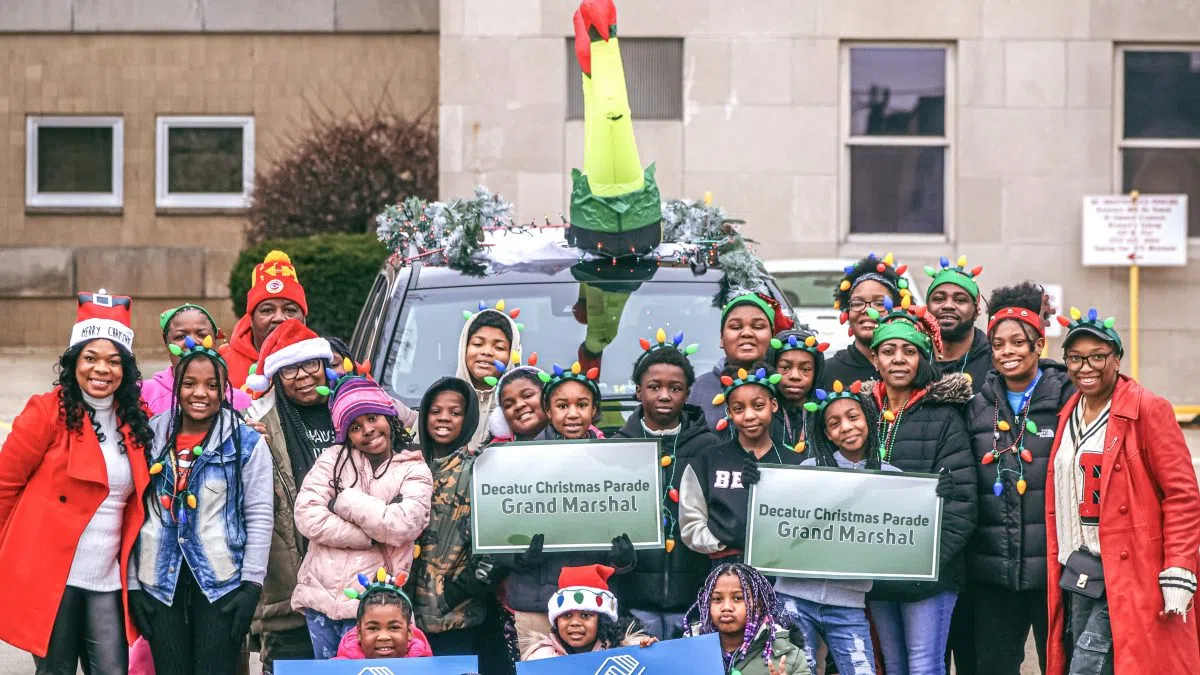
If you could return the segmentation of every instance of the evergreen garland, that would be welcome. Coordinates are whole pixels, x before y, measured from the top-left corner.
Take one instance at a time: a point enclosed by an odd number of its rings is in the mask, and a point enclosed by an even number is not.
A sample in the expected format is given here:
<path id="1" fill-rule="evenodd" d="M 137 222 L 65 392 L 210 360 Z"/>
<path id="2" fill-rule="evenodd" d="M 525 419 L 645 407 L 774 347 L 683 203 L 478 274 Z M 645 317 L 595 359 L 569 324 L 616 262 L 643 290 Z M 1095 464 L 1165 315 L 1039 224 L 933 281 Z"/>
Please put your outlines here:
<path id="1" fill-rule="evenodd" d="M 746 293 L 769 293 L 768 284 L 770 277 L 763 263 L 749 246 L 755 241 L 742 237 L 739 227 L 744 221 L 728 217 L 723 209 L 712 205 L 707 198 L 703 203 L 691 200 L 667 200 L 662 204 L 664 242 L 695 247 L 709 265 L 718 262 L 723 273 L 718 293 L 714 297 L 713 305 L 721 307 L 733 298 Z"/>
<path id="2" fill-rule="evenodd" d="M 403 265 L 420 258 L 430 258 L 431 262 L 443 262 L 454 269 L 473 274 L 481 273 L 484 266 L 479 257 L 487 230 L 513 229 L 512 204 L 481 186 L 477 186 L 473 198 L 431 203 L 416 197 L 410 197 L 400 204 L 389 206 L 376 217 L 378 239 L 392 252 L 392 263 Z"/>

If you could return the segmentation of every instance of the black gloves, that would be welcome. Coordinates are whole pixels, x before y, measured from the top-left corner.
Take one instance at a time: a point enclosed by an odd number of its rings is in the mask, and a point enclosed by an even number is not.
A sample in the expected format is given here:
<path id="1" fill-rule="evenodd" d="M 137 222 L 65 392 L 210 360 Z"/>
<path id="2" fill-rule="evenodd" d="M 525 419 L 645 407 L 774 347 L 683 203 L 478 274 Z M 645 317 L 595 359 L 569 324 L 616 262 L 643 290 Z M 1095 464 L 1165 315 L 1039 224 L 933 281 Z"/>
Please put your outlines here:
<path id="1" fill-rule="evenodd" d="M 544 539 L 544 534 L 536 534 L 532 538 L 526 552 L 517 555 L 515 559 L 515 564 L 518 569 L 528 570 L 540 566 L 544 559 L 543 551 Z"/>
<path id="2" fill-rule="evenodd" d="M 466 567 L 452 579 L 444 582 L 443 597 L 447 612 L 457 606 L 467 598 L 488 593 L 493 587 L 493 573 L 496 569 L 496 564 L 491 556 L 477 555 L 471 557 Z"/>
<path id="3" fill-rule="evenodd" d="M 943 499 L 948 499 L 953 495 L 954 487 L 950 472 L 944 468 L 939 472 L 936 490 L 936 495 Z"/>
<path id="4" fill-rule="evenodd" d="M 154 617 L 157 605 L 162 606 L 144 590 L 129 590 L 128 595 L 128 603 L 133 623 L 143 637 L 152 638 Z"/>
<path id="5" fill-rule="evenodd" d="M 627 534 L 623 534 L 613 539 L 609 555 L 610 564 L 619 572 L 631 569 L 636 565 L 637 559 L 636 552 Z"/>
<path id="6" fill-rule="evenodd" d="M 233 591 L 217 601 L 220 613 L 230 617 L 232 622 L 231 637 L 235 640 L 243 640 L 248 633 L 257 607 L 260 601 L 262 593 L 262 585 L 248 581 L 243 581 L 238 589 Z"/>
<path id="7" fill-rule="evenodd" d="M 744 460 L 741 472 L 742 481 L 743 485 L 754 485 L 760 480 L 761 476 L 759 469 L 758 461 L 752 456 L 748 455 Z"/>

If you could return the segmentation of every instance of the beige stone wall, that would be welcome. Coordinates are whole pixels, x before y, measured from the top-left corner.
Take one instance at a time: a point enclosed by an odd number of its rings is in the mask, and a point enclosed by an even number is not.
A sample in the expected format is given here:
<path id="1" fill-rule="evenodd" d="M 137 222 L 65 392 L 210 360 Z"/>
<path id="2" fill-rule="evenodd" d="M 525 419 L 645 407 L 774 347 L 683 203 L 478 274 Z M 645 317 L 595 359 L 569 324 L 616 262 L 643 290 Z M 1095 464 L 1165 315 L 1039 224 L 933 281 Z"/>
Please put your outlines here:
<path id="1" fill-rule="evenodd" d="M 1128 327 L 1126 270 L 1084 269 L 1080 263 L 1081 196 L 1119 190 L 1115 144 L 1115 52 L 1121 44 L 1200 45 L 1200 3 L 1160 0 L 617 0 L 622 37 L 684 37 L 685 120 L 636 123 L 642 159 L 657 161 L 664 196 L 700 197 L 707 190 L 733 215 L 749 220 L 746 230 L 766 257 L 855 256 L 891 250 L 918 269 L 945 254 L 963 254 L 984 267 L 983 289 L 1027 279 L 1065 286 L 1066 301 L 1115 313 L 1120 328 Z M 564 38 L 570 35 L 575 1 L 499 2 L 492 0 L 441 0 L 441 196 L 464 194 L 479 181 L 513 201 L 524 220 L 565 211 L 569 170 L 582 160 L 580 123 L 566 121 Z M 933 242 L 886 236 L 863 242 L 845 235 L 846 187 L 840 176 L 847 158 L 838 128 L 847 107 L 842 94 L 841 48 L 847 41 L 931 41 L 954 50 L 952 163 L 948 164 L 948 235 Z M 1179 403 L 1200 403 L 1200 364 L 1186 347 L 1200 325 L 1194 299 L 1200 290 L 1200 244 L 1191 245 L 1189 269 L 1145 269 L 1141 379 Z"/>
<path id="2" fill-rule="evenodd" d="M 181 298 L 207 303 L 229 318 L 227 275 L 243 242 L 243 214 L 166 214 L 155 209 L 155 123 L 157 115 L 254 115 L 256 128 L 256 167 L 264 168 L 285 138 L 304 127 L 308 105 L 340 115 L 375 104 L 385 89 L 400 110 L 413 115 L 435 109 L 438 93 L 438 37 L 434 35 L 386 35 L 50 34 L 0 36 L 0 98 L 0 315 L 5 317 L 0 346 L 54 345 L 66 340 L 74 314 L 69 297 L 77 290 L 106 289 L 134 296 L 139 347 L 158 347 L 156 314 Z M 120 114 L 124 121 L 124 209 L 120 215 L 76 213 L 65 215 L 29 214 L 25 207 L 25 118 L 33 114 Z"/>

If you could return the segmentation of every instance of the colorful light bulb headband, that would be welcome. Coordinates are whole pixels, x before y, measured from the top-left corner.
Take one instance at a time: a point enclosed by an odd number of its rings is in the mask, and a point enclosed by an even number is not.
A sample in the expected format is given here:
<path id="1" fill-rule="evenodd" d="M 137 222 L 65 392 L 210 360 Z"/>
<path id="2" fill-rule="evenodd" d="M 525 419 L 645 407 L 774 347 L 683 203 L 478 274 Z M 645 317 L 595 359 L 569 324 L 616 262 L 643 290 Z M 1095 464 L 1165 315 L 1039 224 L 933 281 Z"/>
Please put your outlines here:
<path id="1" fill-rule="evenodd" d="M 1045 338 L 1045 328 L 1043 324 L 1041 315 L 1037 312 L 1024 307 L 1007 307 L 998 310 L 989 320 L 986 334 L 991 335 L 999 323 L 1005 320 L 1014 320 L 1022 322 L 1034 328 L 1037 335 Z"/>
<path id="2" fill-rule="evenodd" d="M 652 353 L 662 349 L 674 349 L 678 351 L 686 358 L 698 351 L 699 345 L 694 343 L 683 347 L 684 333 L 681 331 L 677 332 L 669 341 L 664 329 L 660 328 L 657 331 L 653 342 L 645 338 L 639 338 L 639 345 L 643 351 L 635 363 L 635 369 L 641 361 Z"/>
<path id="3" fill-rule="evenodd" d="M 772 394 L 776 395 L 776 386 L 782 379 L 778 373 L 768 375 L 766 368 L 760 368 L 753 372 L 748 372 L 744 369 L 738 369 L 736 378 L 728 375 L 722 375 L 720 381 L 724 390 L 713 398 L 712 404 L 718 406 L 725 404 L 733 391 L 739 387 L 752 384 L 767 388 Z"/>
<path id="4" fill-rule="evenodd" d="M 914 345 L 928 358 L 932 358 L 933 346 L 933 338 L 919 328 L 920 319 L 925 313 L 924 306 L 909 310 L 907 298 L 903 301 L 901 308 L 896 309 L 889 298 L 884 298 L 886 314 L 882 314 L 873 308 L 867 308 L 868 317 L 877 322 L 870 348 L 875 349 L 888 340 L 900 339 Z"/>
<path id="5" fill-rule="evenodd" d="M 738 306 L 747 305 L 755 306 L 764 312 L 772 326 L 772 334 L 791 329 L 795 323 L 784 314 L 778 302 L 773 298 L 757 293 L 747 293 L 733 298 L 722 308 L 721 325 L 724 326 L 730 312 Z"/>
<path id="6" fill-rule="evenodd" d="M 470 321 L 480 314 L 487 311 L 494 311 L 512 320 L 519 332 L 524 330 L 524 324 L 515 321 L 522 311 L 518 308 L 514 308 L 510 310 L 506 310 L 506 302 L 502 299 L 495 303 L 495 307 L 489 307 L 485 301 L 479 301 L 476 311 L 464 310 L 462 313 L 465 320 Z"/>
<path id="7" fill-rule="evenodd" d="M 559 386 L 569 381 L 579 382 L 589 389 L 597 402 L 602 397 L 598 385 L 599 369 L 594 367 L 585 372 L 582 371 L 582 365 L 575 361 L 569 369 L 565 369 L 557 364 L 553 364 L 552 373 L 539 372 L 538 376 L 543 384 L 542 398 L 544 403 L 549 401 L 552 392 Z"/>
<path id="8" fill-rule="evenodd" d="M 831 346 L 827 343 L 822 343 L 818 342 L 815 336 L 810 335 L 806 337 L 802 337 L 797 335 L 790 335 L 786 339 L 772 338 L 770 344 L 775 353 L 775 359 L 778 360 L 779 355 L 789 351 L 798 350 L 803 350 L 816 356 L 825 352 Z"/>
<path id="9" fill-rule="evenodd" d="M 357 580 L 363 588 L 361 592 L 353 588 L 348 588 L 343 591 L 344 595 L 352 600 L 361 600 L 372 594 L 384 592 L 399 595 L 412 609 L 412 602 L 408 595 L 403 591 L 403 587 L 409 577 L 403 572 L 396 576 L 389 575 L 384 568 L 380 568 L 373 577 L 361 573 L 357 575 Z"/>
<path id="10" fill-rule="evenodd" d="M 515 370 L 525 365 L 532 367 L 537 365 L 538 360 L 538 356 L 536 352 L 531 353 L 529 360 L 526 364 L 522 364 L 522 354 L 520 350 L 513 350 L 510 355 L 510 360 L 507 365 L 498 360 L 494 360 L 493 364 L 498 371 L 499 377 L 493 376 L 487 376 L 483 378 L 484 382 L 490 387 L 495 387 L 500 381 L 504 374 L 511 370 Z"/>
<path id="11" fill-rule="evenodd" d="M 217 334 L 217 339 L 223 339 L 222 331 L 218 328 L 217 324 L 207 309 L 199 305 L 190 303 L 186 303 L 177 307 L 166 310 L 160 314 L 160 329 L 165 337 L 168 326 L 173 318 L 182 312 L 194 310 L 201 312 L 209 322 L 212 329 L 213 333 Z"/>
<path id="12" fill-rule="evenodd" d="M 911 291 L 907 280 L 903 276 L 908 269 L 907 265 L 895 266 L 894 255 L 889 252 L 881 260 L 874 252 L 867 255 L 867 261 L 878 261 L 875 266 L 875 271 L 863 273 L 856 277 L 852 276 L 859 264 L 849 265 L 844 268 L 845 276 L 840 282 L 833 305 L 834 310 L 842 310 L 838 320 L 842 324 L 846 324 L 848 320 L 848 307 L 843 307 L 842 301 L 838 298 L 839 294 L 852 292 L 855 287 L 866 281 L 874 281 L 883 285 L 902 299 L 911 299 Z M 899 279 L 894 281 L 885 275 L 890 267 Z"/>
<path id="13" fill-rule="evenodd" d="M 933 279 L 927 290 L 927 295 L 932 293 L 938 287 L 947 283 L 959 286 L 965 290 L 977 301 L 979 297 L 979 288 L 976 280 L 983 270 L 983 266 L 977 266 L 968 270 L 966 255 L 961 255 L 956 262 L 956 265 L 952 266 L 948 258 L 944 256 L 939 259 L 940 269 L 935 270 L 932 266 L 924 266 L 925 273 Z"/>
<path id="14" fill-rule="evenodd" d="M 1123 342 L 1114 327 L 1115 319 L 1111 317 L 1099 319 L 1098 311 L 1094 308 L 1089 309 L 1085 317 L 1077 308 L 1071 307 L 1069 311 L 1070 319 L 1061 315 L 1057 316 L 1058 322 L 1067 329 L 1067 333 L 1063 340 L 1064 350 L 1076 338 L 1084 334 L 1091 335 L 1114 345 L 1114 350 L 1118 357 L 1123 356 Z"/>
<path id="15" fill-rule="evenodd" d="M 826 408 L 833 402 L 840 399 L 853 399 L 861 402 L 859 398 L 863 389 L 863 382 L 855 381 L 847 389 L 839 380 L 835 380 L 830 391 L 819 389 L 814 390 L 814 401 L 810 401 L 804 404 L 805 411 L 814 412 L 819 412 L 823 414 Z"/>
<path id="16" fill-rule="evenodd" d="M 168 351 L 173 355 L 180 358 L 201 354 L 205 354 L 219 361 L 224 365 L 225 362 L 221 353 L 227 349 L 229 345 L 221 345 L 219 349 L 214 349 L 214 338 L 210 335 L 204 337 L 202 341 L 198 342 L 190 336 L 185 336 L 183 348 L 174 343 L 167 343 Z"/>

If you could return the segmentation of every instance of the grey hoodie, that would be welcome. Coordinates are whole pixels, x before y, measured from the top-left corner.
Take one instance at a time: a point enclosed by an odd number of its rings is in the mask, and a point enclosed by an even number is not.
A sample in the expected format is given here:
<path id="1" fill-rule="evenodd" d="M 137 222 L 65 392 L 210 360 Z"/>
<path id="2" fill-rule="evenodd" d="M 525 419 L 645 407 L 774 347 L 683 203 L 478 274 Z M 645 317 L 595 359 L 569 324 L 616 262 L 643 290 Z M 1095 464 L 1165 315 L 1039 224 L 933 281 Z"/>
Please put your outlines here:
<path id="1" fill-rule="evenodd" d="M 521 337 L 516 323 L 507 313 L 492 309 L 486 309 L 471 316 L 465 323 L 461 331 L 457 355 L 458 364 L 456 376 L 474 387 L 472 377 L 465 361 L 465 351 L 469 338 L 469 331 L 477 316 L 484 312 L 493 312 L 502 317 L 510 324 L 512 339 L 510 347 L 511 351 L 521 351 Z M 475 388 L 479 404 L 477 426 L 467 446 L 472 450 L 477 450 L 483 446 L 489 434 L 488 418 L 497 403 L 495 399 L 495 387 L 484 389 Z"/>

